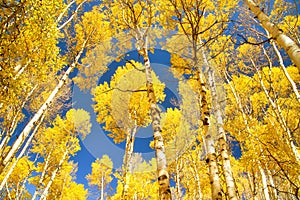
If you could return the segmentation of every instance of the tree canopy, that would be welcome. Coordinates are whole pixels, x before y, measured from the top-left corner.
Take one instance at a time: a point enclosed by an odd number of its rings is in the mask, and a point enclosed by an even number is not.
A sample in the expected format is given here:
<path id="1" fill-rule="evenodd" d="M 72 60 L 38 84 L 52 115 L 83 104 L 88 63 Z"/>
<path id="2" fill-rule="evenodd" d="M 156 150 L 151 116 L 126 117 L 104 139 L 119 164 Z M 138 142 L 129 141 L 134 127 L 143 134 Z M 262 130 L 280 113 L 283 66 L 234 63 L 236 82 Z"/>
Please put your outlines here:
<path id="1" fill-rule="evenodd" d="M 115 1 L 75 0 L 21 0 L 2 0 L 0 4 L 0 199 L 154 199 L 211 199 L 215 200 L 228 199 L 300 199 L 300 148 L 300 93 L 300 8 L 296 1 L 212 0 L 119 0 Z M 114 147 L 123 150 L 121 167 L 116 164 L 112 148 L 108 149 L 100 145 L 93 147 L 104 153 L 91 159 L 78 159 L 84 151 L 86 156 L 93 156 L 82 141 L 94 141 L 97 134 L 103 134 Z M 80 90 L 79 98 L 73 98 L 76 89 Z M 146 131 L 151 132 L 151 137 L 145 138 Z M 162 72 L 162 63 L 166 68 L 169 72 Z M 97 125 L 102 131 L 96 132 Z M 92 103 L 88 105 L 79 101 Z"/>

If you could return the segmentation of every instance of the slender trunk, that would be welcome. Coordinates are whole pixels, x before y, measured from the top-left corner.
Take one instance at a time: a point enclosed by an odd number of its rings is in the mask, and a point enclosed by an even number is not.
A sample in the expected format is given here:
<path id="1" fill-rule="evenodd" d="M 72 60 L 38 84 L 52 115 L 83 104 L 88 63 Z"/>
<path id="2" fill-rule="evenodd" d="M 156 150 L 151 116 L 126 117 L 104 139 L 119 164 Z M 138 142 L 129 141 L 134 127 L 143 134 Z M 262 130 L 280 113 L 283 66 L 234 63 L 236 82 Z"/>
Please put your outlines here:
<path id="1" fill-rule="evenodd" d="M 60 30 L 64 28 L 67 24 L 71 22 L 71 21 L 75 16 L 78 12 L 78 11 L 82 6 L 86 1 L 87 3 L 87 0 L 85 0 L 83 1 L 79 4 L 74 12 L 75 13 L 72 13 L 71 17 L 65 22 L 60 26 L 57 28 Z M 66 8 L 66 9 L 74 3 L 74 1 L 72 1 Z M 59 16 L 58 20 L 60 20 L 62 16 L 64 12 L 66 12 L 65 10 L 61 15 L 61 16 Z"/>
<path id="2" fill-rule="evenodd" d="M 221 200 L 222 198 L 221 186 L 220 181 L 218 168 L 216 152 L 215 151 L 214 140 L 212 134 L 208 132 L 208 131 L 210 124 L 210 111 L 208 105 L 206 84 L 203 77 L 200 66 L 198 64 L 197 51 L 197 47 L 196 42 L 195 40 L 193 44 L 194 60 L 194 65 L 197 66 L 197 70 L 195 72 L 196 80 L 197 80 L 199 84 L 200 100 L 201 119 L 203 127 L 203 134 L 205 138 L 207 153 L 206 163 L 208 164 L 210 179 L 212 195 L 212 199 L 215 200 Z M 202 49 L 201 48 L 201 52 L 202 58 L 204 63 L 207 68 L 209 67 L 208 63 L 204 54 L 204 50 Z"/>
<path id="3" fill-rule="evenodd" d="M 39 123 L 35 128 L 33 132 L 29 138 L 28 139 L 24 147 L 20 153 L 17 158 L 9 169 L 9 171 L 7 172 L 0 185 L 0 191 L 2 190 L 5 185 L 5 184 L 8 180 L 8 179 L 15 168 L 19 160 L 22 158 L 26 151 L 29 146 L 30 145 L 33 138 L 33 137 L 37 131 L 42 122 L 44 118 L 44 115 L 43 115 Z"/>
<path id="4" fill-rule="evenodd" d="M 128 200 L 128 194 L 129 184 L 128 186 L 129 180 L 129 173 L 131 173 L 130 168 L 131 170 L 132 164 L 132 158 L 134 143 L 135 137 L 137 130 L 137 126 L 135 121 L 135 127 L 131 130 L 128 131 L 126 142 L 124 160 L 124 172 L 123 177 L 124 181 L 122 195 L 122 199 L 126 200 L 127 198 Z"/>
<path id="5" fill-rule="evenodd" d="M 222 195 L 220 181 L 218 168 L 217 159 L 216 152 L 215 154 L 214 142 L 211 137 L 206 137 L 207 144 L 207 150 L 208 150 L 206 162 L 207 162 L 209 168 L 210 184 L 211 182 L 212 199 L 215 200 L 222 200 Z"/>
<path id="6" fill-rule="evenodd" d="M 32 200 L 35 200 L 38 194 L 44 180 L 46 173 L 48 169 L 49 163 L 52 153 L 52 150 L 48 155 L 45 161 L 43 162 L 45 162 L 42 173 L 40 177 L 39 181 L 36 187 L 36 189 L 33 195 Z"/>
<path id="7" fill-rule="evenodd" d="M 45 200 L 48 194 L 48 192 L 55 178 L 63 163 L 66 159 L 68 154 L 68 150 L 67 149 L 64 153 L 63 157 L 62 158 L 58 164 L 57 169 L 56 167 L 54 171 L 53 171 L 50 179 L 42 193 L 41 196 L 40 200 Z"/>
<path id="8" fill-rule="evenodd" d="M 58 17 L 56 21 L 56 23 L 59 23 L 62 19 L 64 15 L 68 10 L 76 1 L 74 0 L 72 0 L 64 9 L 60 14 Z"/>
<path id="9" fill-rule="evenodd" d="M 104 173 L 102 170 L 101 184 L 101 191 L 100 200 L 104 200 L 104 174 L 102 173 Z"/>
<path id="10" fill-rule="evenodd" d="M 290 38 L 286 35 L 283 32 L 279 27 L 271 22 L 269 18 L 264 12 L 260 10 L 259 6 L 252 0 L 246 0 L 246 4 L 247 4 L 249 8 L 260 21 L 262 26 L 269 32 L 273 39 L 275 39 L 280 46 L 283 47 L 291 59 L 297 67 L 300 74 L 300 49 L 296 43 Z"/>
<path id="11" fill-rule="evenodd" d="M 176 198 L 177 200 L 181 200 L 182 198 L 182 191 L 180 183 L 181 179 L 180 177 L 181 171 L 180 169 L 182 168 L 182 161 L 180 160 L 178 160 L 178 156 L 176 156 L 175 164 L 176 166 L 175 183 L 177 184 L 175 185 L 176 191 Z"/>
<path id="12" fill-rule="evenodd" d="M 6 187 L 7 196 L 9 200 L 12 200 L 10 192 L 7 181 L 5 184 L 7 185 L 5 185 Z"/>
<path id="13" fill-rule="evenodd" d="M 230 200 L 237 200 L 237 194 L 233 176 L 232 171 L 229 155 L 227 148 L 226 137 L 225 132 L 223 126 L 223 116 L 222 118 L 220 103 L 217 94 L 217 89 L 215 84 L 215 80 L 213 68 L 208 71 L 209 80 L 212 96 L 212 103 L 215 110 L 215 116 L 217 120 L 217 127 L 219 140 L 220 152 L 221 152 L 222 166 L 225 178 L 226 185 L 228 196 Z"/>
<path id="14" fill-rule="evenodd" d="M 207 152 L 206 161 L 208 165 L 210 180 L 212 195 L 212 199 L 215 200 L 220 200 L 222 199 L 222 195 L 220 181 L 218 167 L 216 154 L 215 150 L 214 141 L 211 133 L 208 133 L 208 129 L 210 125 L 210 112 L 208 107 L 207 96 L 207 91 L 205 86 L 205 82 L 203 78 L 201 73 L 197 70 L 195 74 L 200 86 L 200 101 L 201 119 L 203 127 L 203 134 L 205 138 L 204 140 L 205 144 L 205 148 Z"/>
<path id="15" fill-rule="evenodd" d="M 64 179 L 63 184 L 61 188 L 60 196 L 60 200 L 63 199 L 64 191 L 65 185 L 66 187 L 67 177 L 69 175 L 66 174 Z"/>
<path id="16" fill-rule="evenodd" d="M 73 70 L 76 66 L 83 52 L 88 40 L 87 40 L 83 43 L 81 51 L 77 54 L 77 55 L 74 62 L 70 65 L 66 71 L 63 76 L 59 81 L 57 85 L 51 93 L 50 95 L 44 103 L 33 117 L 27 124 L 23 130 L 13 144 L 11 148 L 6 155 L 2 157 L 0 165 L 0 173 L 1 175 L 4 169 L 15 155 L 26 139 L 37 122 L 46 111 L 49 107 L 55 98 L 58 93 L 65 84 L 66 80 L 67 80 L 69 75 Z"/>
<path id="17" fill-rule="evenodd" d="M 273 39 L 271 42 L 271 44 L 277 56 L 279 61 L 279 65 L 284 74 L 288 81 L 289 81 L 294 93 L 295 94 L 298 101 L 299 103 L 300 101 L 300 95 L 298 91 L 297 86 L 293 79 L 291 77 L 286 68 L 284 64 L 283 59 L 280 52 L 277 47 Z M 270 57 L 267 53 L 267 52 L 264 47 L 262 47 L 265 55 L 267 57 L 270 67 L 272 66 L 272 61 Z M 269 31 L 265 30 L 268 36 L 269 38 L 270 36 Z"/>
<path id="18" fill-rule="evenodd" d="M 253 60 L 251 60 L 252 63 L 255 67 L 259 78 L 260 84 L 268 100 L 271 105 L 278 120 L 278 121 L 282 128 L 287 134 L 288 138 L 288 142 L 289 146 L 294 154 L 295 158 L 299 163 L 300 160 L 300 155 L 295 145 L 289 129 L 287 126 L 286 121 L 285 121 L 283 116 L 282 115 L 281 109 L 279 105 L 273 101 L 268 92 L 265 86 L 260 72 L 255 65 Z"/>
<path id="19" fill-rule="evenodd" d="M 16 74 L 13 78 L 13 80 L 16 80 L 21 74 L 22 76 L 22 74 L 27 67 L 31 61 L 31 59 L 29 59 L 24 66 L 18 65 L 15 67 L 15 70 Z M 33 50 L 33 54 L 35 51 L 37 50 Z"/>
<path id="20" fill-rule="evenodd" d="M 153 133 L 155 153 L 156 157 L 157 167 L 158 180 L 159 188 L 159 195 L 161 200 L 169 200 L 173 197 L 171 196 L 170 183 L 170 179 L 169 174 L 167 168 L 167 162 L 165 153 L 165 149 L 163 139 L 161 132 L 162 132 L 161 123 L 160 111 L 156 104 L 156 100 L 151 73 L 152 71 L 148 54 L 148 50 L 147 47 L 148 43 L 147 39 L 148 35 L 144 35 L 139 37 L 140 39 L 137 41 L 143 41 L 143 46 L 139 49 L 139 54 L 143 57 L 144 61 L 145 69 L 146 81 L 147 93 L 150 104 L 150 114 L 152 122 Z"/>
<path id="21" fill-rule="evenodd" d="M 265 173 L 260 164 L 258 165 L 262 180 L 263 189 L 264 195 L 266 200 L 270 200 L 269 189 L 268 191 L 267 177 Z"/>
<path id="22" fill-rule="evenodd" d="M 2 140 L 0 146 L 0 155 L 3 155 L 3 151 L 4 151 L 17 126 L 17 118 L 18 118 L 20 113 L 25 106 L 25 105 L 28 101 L 28 100 L 32 95 L 34 91 L 37 87 L 37 85 L 32 88 L 32 89 L 26 97 L 20 108 L 16 114 L 15 112 L 15 114 L 9 129 L 8 128 L 8 132 Z"/>
<path id="23" fill-rule="evenodd" d="M 272 176 L 269 169 L 268 171 L 267 169 L 267 174 L 269 178 L 271 187 L 272 187 L 274 195 L 274 199 L 279 200 L 280 199 L 278 195 L 277 189 L 276 189 L 274 181 Z"/>
<path id="24" fill-rule="evenodd" d="M 283 59 L 280 52 L 277 47 L 274 41 L 271 41 L 271 43 L 276 54 L 279 60 L 280 68 L 283 70 L 284 74 L 288 81 L 289 81 L 294 93 L 295 94 L 298 101 L 300 104 L 300 95 L 298 91 L 297 86 L 293 80 L 290 76 L 284 64 Z"/>
<path id="25" fill-rule="evenodd" d="M 257 193 L 256 185 L 255 181 L 255 177 L 253 174 L 253 180 L 252 182 L 252 178 L 250 174 L 249 173 L 248 171 L 247 173 L 247 178 L 251 192 L 252 192 L 252 196 L 254 200 L 258 200 Z"/>
<path id="26" fill-rule="evenodd" d="M 200 178 L 198 173 L 197 166 L 194 159 L 192 155 L 190 155 L 190 159 L 192 160 L 192 165 L 190 166 L 193 172 L 194 172 L 194 176 L 197 186 L 197 190 L 196 197 L 198 200 L 202 200 L 203 198 L 202 192 L 201 189 Z"/>

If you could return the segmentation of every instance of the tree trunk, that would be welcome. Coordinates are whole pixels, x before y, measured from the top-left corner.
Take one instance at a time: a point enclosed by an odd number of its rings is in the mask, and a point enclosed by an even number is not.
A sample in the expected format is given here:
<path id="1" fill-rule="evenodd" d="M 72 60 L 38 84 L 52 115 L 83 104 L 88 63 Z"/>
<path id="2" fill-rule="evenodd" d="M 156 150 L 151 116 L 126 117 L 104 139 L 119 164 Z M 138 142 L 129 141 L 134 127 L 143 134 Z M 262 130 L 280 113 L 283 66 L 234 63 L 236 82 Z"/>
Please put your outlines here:
<path id="1" fill-rule="evenodd" d="M 278 197 L 278 192 L 275 185 L 273 178 L 270 172 L 271 171 L 267 169 L 267 174 L 269 178 L 270 182 L 270 185 L 273 191 L 274 195 L 274 199 L 279 200 L 281 199 Z"/>
<path id="2" fill-rule="evenodd" d="M 104 175 L 102 170 L 101 184 L 101 191 L 100 200 L 104 200 Z"/>
<path id="3" fill-rule="evenodd" d="M 210 181 L 211 185 L 212 197 L 213 200 L 222 200 L 222 195 L 220 182 L 219 175 L 217 160 L 216 154 L 215 152 L 214 143 L 211 137 L 206 137 L 207 147 L 208 153 L 207 151 L 207 156 L 206 163 L 208 164 L 209 170 Z"/>
<path id="4" fill-rule="evenodd" d="M 213 69 L 209 69 L 208 73 L 210 85 L 212 96 L 212 103 L 215 110 L 215 116 L 217 120 L 217 126 L 219 141 L 220 150 L 222 162 L 222 166 L 225 178 L 226 186 L 227 190 L 227 194 L 230 200 L 238 200 L 237 196 L 236 189 L 233 177 L 231 165 L 227 148 L 226 137 L 225 132 L 223 126 L 223 118 L 221 112 L 220 102 L 217 95 L 217 89 L 215 84 L 215 80 L 214 73 Z"/>
<path id="5" fill-rule="evenodd" d="M 41 196 L 40 200 L 45 200 L 48 194 L 50 188 L 55 178 L 63 163 L 65 161 L 68 154 L 68 150 L 66 150 L 62 158 L 58 164 L 57 169 L 56 167 L 54 171 L 53 171 L 50 179 L 42 193 Z"/>
<path id="6" fill-rule="evenodd" d="M 8 180 L 8 179 L 16 166 L 19 160 L 22 158 L 26 151 L 29 146 L 30 145 L 33 138 L 33 137 L 37 131 L 39 127 L 43 121 L 44 117 L 44 115 L 43 115 L 39 123 L 35 128 L 32 134 L 28 139 L 25 145 L 15 161 L 13 163 L 9 169 L 9 171 L 7 172 L 0 185 L 0 191 L 2 190 L 5 185 L 5 184 Z"/>
<path id="7" fill-rule="evenodd" d="M 134 145 L 134 142 L 136 134 L 137 129 L 137 125 L 135 123 L 135 127 L 133 129 L 128 131 L 126 142 L 124 159 L 123 164 L 124 162 L 124 172 L 123 177 L 124 181 L 122 195 L 122 199 L 124 200 L 128 199 L 128 191 L 129 187 L 128 183 L 129 181 L 129 177 L 130 169 L 132 166 L 132 157 Z"/>
<path id="8" fill-rule="evenodd" d="M 44 103 L 33 117 L 27 124 L 19 136 L 14 142 L 11 148 L 6 155 L 2 157 L 0 165 L 0 173 L 1 175 L 4 169 L 15 155 L 19 149 L 23 144 L 25 140 L 28 136 L 33 128 L 40 119 L 43 114 L 44 114 L 51 104 L 55 98 L 58 93 L 65 84 L 66 80 L 67 80 L 69 75 L 73 70 L 77 64 L 81 56 L 82 55 L 88 39 L 83 43 L 81 51 L 77 54 L 77 55 L 74 62 L 70 65 L 66 71 L 63 76 L 59 81 L 57 85 L 51 93 L 50 95 Z"/>
<path id="9" fill-rule="evenodd" d="M 265 173 L 260 164 L 258 166 L 259 168 L 262 180 L 263 189 L 264 195 L 266 200 L 270 200 L 269 189 L 268 191 L 267 177 Z"/>
<path id="10" fill-rule="evenodd" d="M 260 21 L 262 26 L 269 32 L 273 39 L 275 39 L 280 46 L 283 47 L 291 59 L 297 67 L 300 74 L 300 49 L 296 43 L 286 35 L 283 32 L 278 26 L 272 23 L 267 15 L 262 11 L 261 11 L 259 7 L 254 1 L 250 0 L 246 0 L 246 4 L 247 4 L 249 8 Z"/>
<path id="11" fill-rule="evenodd" d="M 290 83 L 294 93 L 295 94 L 298 101 L 300 104 L 300 95 L 298 91 L 297 86 L 296 84 L 290 76 L 284 64 L 283 59 L 280 52 L 277 47 L 274 41 L 271 41 L 271 43 L 275 52 L 277 56 L 279 61 L 280 67 L 283 71 L 285 76 L 288 80 Z"/>
<path id="12" fill-rule="evenodd" d="M 277 101 L 273 101 L 266 88 L 263 81 L 262 76 L 259 70 L 255 64 L 253 60 L 251 60 L 252 63 L 255 68 L 256 68 L 257 74 L 259 78 L 260 84 L 270 104 L 274 111 L 278 121 L 283 130 L 286 132 L 288 139 L 288 141 L 287 142 L 293 153 L 297 162 L 299 162 L 300 160 L 300 155 L 294 143 L 294 141 L 290 131 L 282 114 L 280 106 L 275 102 Z"/>
<path id="13" fill-rule="evenodd" d="M 4 154 L 3 152 L 7 146 L 7 145 L 17 126 L 17 119 L 22 111 L 22 110 L 25 106 L 25 105 L 28 101 L 28 100 L 32 95 L 34 91 L 37 87 L 37 85 L 35 85 L 28 94 L 25 99 L 21 106 L 15 114 L 11 124 L 6 134 L 2 140 L 0 146 L 0 155 L 3 156 Z"/>
<path id="14" fill-rule="evenodd" d="M 146 80 L 147 94 L 149 99 L 150 105 L 150 117 L 151 115 L 153 133 L 155 153 L 156 157 L 159 189 L 159 195 L 161 200 L 168 200 L 172 199 L 170 187 L 170 179 L 169 174 L 167 168 L 167 162 L 165 153 L 165 149 L 162 135 L 161 121 L 160 111 L 156 104 L 156 100 L 151 73 L 152 71 L 148 54 L 148 50 L 147 47 L 148 43 L 147 39 L 148 35 L 140 35 L 137 41 L 142 41 L 143 45 L 139 47 L 138 52 L 142 56 L 144 60 Z"/>
<path id="15" fill-rule="evenodd" d="M 178 159 L 178 156 L 176 156 L 175 164 L 176 166 L 175 182 L 177 184 L 175 185 L 176 191 L 176 198 L 177 200 L 181 200 L 182 198 L 182 191 L 180 183 L 181 182 L 180 173 L 181 175 L 182 164 L 183 164 L 181 159 Z"/>
<path id="16" fill-rule="evenodd" d="M 197 190 L 196 197 L 198 200 L 202 200 L 203 198 L 201 187 L 200 178 L 198 173 L 197 166 L 193 157 L 191 154 L 189 154 L 193 164 L 190 167 L 194 173 L 194 178 L 196 182 L 197 186 Z"/>
<path id="17" fill-rule="evenodd" d="M 210 111 L 208 106 L 207 95 L 206 83 L 205 82 L 198 61 L 197 54 L 197 46 L 195 42 L 196 42 L 195 40 L 193 44 L 194 54 L 194 64 L 197 69 L 195 72 L 196 80 L 198 81 L 199 87 L 200 97 L 200 101 L 201 119 L 203 127 L 203 134 L 205 137 L 205 144 L 207 152 L 207 155 L 206 162 L 208 165 L 210 179 L 212 195 L 212 199 L 215 200 L 221 200 L 222 198 L 221 186 L 220 181 L 218 167 L 216 154 L 215 149 L 214 140 L 212 134 L 208 132 L 208 131 L 210 124 Z M 203 49 L 201 49 L 201 53 L 204 64 L 207 67 L 209 67 L 208 63 L 204 54 L 204 53 Z"/>
<path id="18" fill-rule="evenodd" d="M 51 151 L 46 158 L 44 162 L 45 162 L 45 164 L 43 168 L 43 170 L 38 183 L 36 187 L 36 189 L 33 195 L 32 200 L 35 200 L 39 192 L 40 188 L 41 187 L 43 182 L 46 175 L 46 173 L 48 169 L 49 163 L 52 153 L 52 151 Z"/>

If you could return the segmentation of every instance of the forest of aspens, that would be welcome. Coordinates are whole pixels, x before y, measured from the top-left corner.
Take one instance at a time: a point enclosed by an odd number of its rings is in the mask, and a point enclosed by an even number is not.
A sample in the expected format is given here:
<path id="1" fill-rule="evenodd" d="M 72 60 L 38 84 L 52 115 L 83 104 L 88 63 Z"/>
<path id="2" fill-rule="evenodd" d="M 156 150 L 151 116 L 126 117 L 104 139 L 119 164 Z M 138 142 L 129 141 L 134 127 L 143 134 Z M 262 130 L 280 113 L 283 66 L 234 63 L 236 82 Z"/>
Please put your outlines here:
<path id="1" fill-rule="evenodd" d="M 210 200 L 295 200 L 300 198 L 300 3 L 296 0 L 101 0 L 0 0 L 0 200 L 86 200 Z M 142 140 L 146 131 L 150 132 L 150 136 Z"/>

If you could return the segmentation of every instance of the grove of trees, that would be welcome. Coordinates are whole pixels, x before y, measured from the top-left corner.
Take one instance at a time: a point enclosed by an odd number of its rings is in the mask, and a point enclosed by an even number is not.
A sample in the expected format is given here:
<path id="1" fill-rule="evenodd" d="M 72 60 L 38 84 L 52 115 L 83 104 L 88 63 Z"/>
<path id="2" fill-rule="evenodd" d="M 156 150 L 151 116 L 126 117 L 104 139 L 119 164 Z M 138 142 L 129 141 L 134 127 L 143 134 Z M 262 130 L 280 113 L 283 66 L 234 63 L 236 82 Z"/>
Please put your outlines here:
<path id="1" fill-rule="evenodd" d="M 0 199 L 63 199 L 67 200 L 82 199 L 128 199 L 195 200 L 250 199 L 258 200 L 285 199 L 300 199 L 300 193 L 300 10 L 299 3 L 294 0 L 131 0 L 38 0 L 0 0 Z M 92 96 L 94 113 L 99 124 L 115 144 L 125 143 L 122 168 L 116 168 L 111 158 L 107 154 L 95 159 L 86 175 L 87 184 L 77 183 L 78 165 L 73 159 L 81 149 L 80 140 L 89 137 L 92 127 L 91 113 L 81 108 L 75 109 L 72 99 L 74 85 Z M 152 67 L 151 57 L 160 58 L 161 50 L 167 51 L 170 57 L 168 70 L 177 81 L 178 99 L 167 98 L 167 85 Z M 149 145 L 155 153 L 154 158 L 148 160 L 134 150 L 139 129 L 152 126 L 153 140 Z M 114 73 L 103 82 L 99 82 L 100 77 L 105 76 L 113 61 L 120 63 Z M 160 106 L 166 101 L 172 105 L 164 110 Z M 139 60 L 130 55 L 136 51 Z"/>

